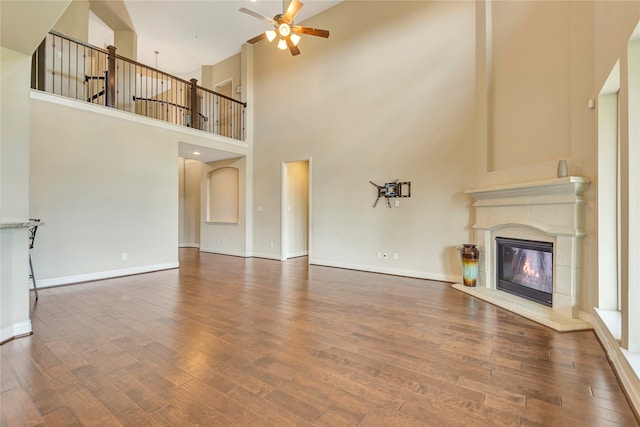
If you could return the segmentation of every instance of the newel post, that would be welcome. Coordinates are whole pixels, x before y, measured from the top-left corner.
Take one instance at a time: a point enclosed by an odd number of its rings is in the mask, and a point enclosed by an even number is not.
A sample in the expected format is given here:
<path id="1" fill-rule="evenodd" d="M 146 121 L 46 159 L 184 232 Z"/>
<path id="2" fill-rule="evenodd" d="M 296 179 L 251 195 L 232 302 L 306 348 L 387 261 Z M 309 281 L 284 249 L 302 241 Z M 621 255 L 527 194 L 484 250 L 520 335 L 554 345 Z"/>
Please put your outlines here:
<path id="1" fill-rule="evenodd" d="M 199 110 L 199 106 L 197 90 L 197 79 L 193 78 L 189 81 L 191 82 L 190 99 L 191 118 L 190 122 L 190 126 L 196 129 L 200 129 Z"/>
<path id="2" fill-rule="evenodd" d="M 106 99 L 105 97 L 106 106 L 114 108 L 116 107 L 116 47 L 110 45 L 106 47 L 108 51 L 107 66 L 107 70 L 105 87 L 106 91 Z"/>

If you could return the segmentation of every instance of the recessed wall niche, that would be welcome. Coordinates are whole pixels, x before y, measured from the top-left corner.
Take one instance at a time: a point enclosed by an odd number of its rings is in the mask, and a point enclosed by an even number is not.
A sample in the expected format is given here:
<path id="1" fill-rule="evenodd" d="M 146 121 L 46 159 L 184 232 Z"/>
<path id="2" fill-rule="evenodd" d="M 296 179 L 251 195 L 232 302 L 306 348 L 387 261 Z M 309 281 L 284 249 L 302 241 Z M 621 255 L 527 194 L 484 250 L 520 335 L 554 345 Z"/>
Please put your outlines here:
<path id="1" fill-rule="evenodd" d="M 232 167 L 223 167 L 210 171 L 207 175 L 207 222 L 218 223 L 239 223 L 239 169 Z"/>

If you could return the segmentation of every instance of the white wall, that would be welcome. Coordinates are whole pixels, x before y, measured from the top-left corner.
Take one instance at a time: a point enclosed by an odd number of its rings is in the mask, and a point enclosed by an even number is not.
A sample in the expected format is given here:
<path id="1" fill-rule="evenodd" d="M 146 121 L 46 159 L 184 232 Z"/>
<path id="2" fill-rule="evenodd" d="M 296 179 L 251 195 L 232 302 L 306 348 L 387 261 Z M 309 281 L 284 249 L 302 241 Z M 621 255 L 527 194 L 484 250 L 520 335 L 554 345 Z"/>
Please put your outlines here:
<path id="1" fill-rule="evenodd" d="M 72 108 L 35 99 L 31 100 L 31 147 L 30 176 L 31 214 L 46 221 L 46 226 L 39 229 L 36 246 L 32 253 L 35 268 L 41 286 L 69 283 L 95 278 L 177 266 L 178 256 L 178 175 L 177 170 L 178 144 L 177 135 L 158 127 L 99 114 L 101 107 Z M 122 259 L 122 253 L 127 253 L 127 260 Z"/>
<path id="2" fill-rule="evenodd" d="M 88 34 L 88 43 L 95 46 L 105 49 L 110 45 L 114 45 L 114 31 L 97 16 L 92 10 L 89 11 Z M 136 59 L 135 57 L 130 59 Z"/>
<path id="3" fill-rule="evenodd" d="M 0 108 L 2 112 L 0 119 L 0 218 L 2 223 L 26 221 L 29 217 L 29 101 L 28 97 L 29 89 L 31 58 L 25 54 L 1 47 L 0 52 Z M 31 332 L 31 323 L 29 319 L 28 266 L 28 234 L 26 228 L 0 229 L 0 342 L 15 336 Z"/>
<path id="4" fill-rule="evenodd" d="M 440 279 L 457 280 L 462 272 L 455 246 L 470 239 L 470 200 L 462 192 L 473 185 L 474 165 L 472 124 L 474 116 L 475 2 L 417 2 L 373 1 L 343 3 L 304 23 L 310 26 L 331 29 L 329 40 L 305 36 L 300 43 L 301 55 L 294 57 L 265 42 L 254 47 L 255 96 L 254 161 L 254 207 L 263 206 L 263 212 L 254 211 L 254 252 L 277 257 L 280 253 L 280 162 L 313 157 L 311 246 L 312 262 Z M 413 182 L 411 199 L 401 199 L 400 207 L 389 209 L 381 202 L 374 210 L 376 190 L 368 181 L 383 183 L 397 179 Z M 399 260 L 376 258 L 379 250 L 399 254 Z"/>

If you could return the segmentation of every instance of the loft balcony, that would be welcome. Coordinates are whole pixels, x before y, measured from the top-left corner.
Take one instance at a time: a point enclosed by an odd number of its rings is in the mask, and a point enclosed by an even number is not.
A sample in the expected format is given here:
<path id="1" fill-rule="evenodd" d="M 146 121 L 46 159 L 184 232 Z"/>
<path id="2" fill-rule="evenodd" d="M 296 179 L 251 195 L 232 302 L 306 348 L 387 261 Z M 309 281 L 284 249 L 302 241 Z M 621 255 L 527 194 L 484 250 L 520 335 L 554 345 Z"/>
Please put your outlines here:
<path id="1" fill-rule="evenodd" d="M 105 50 L 55 32 L 51 30 L 33 55 L 31 85 L 32 89 L 104 106 L 234 139 L 243 142 L 246 136 L 245 121 L 246 103 L 197 85 L 197 79 L 187 81 L 116 54 L 116 47 L 110 46 Z"/>

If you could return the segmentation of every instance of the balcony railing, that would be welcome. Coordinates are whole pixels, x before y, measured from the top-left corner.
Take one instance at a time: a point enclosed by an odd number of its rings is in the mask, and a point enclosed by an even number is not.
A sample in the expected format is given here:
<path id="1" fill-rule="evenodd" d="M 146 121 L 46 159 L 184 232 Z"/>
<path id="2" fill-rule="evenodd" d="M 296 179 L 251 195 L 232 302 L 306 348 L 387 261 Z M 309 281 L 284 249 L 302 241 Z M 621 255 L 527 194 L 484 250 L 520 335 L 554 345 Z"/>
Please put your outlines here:
<path id="1" fill-rule="evenodd" d="M 116 47 L 110 46 L 105 50 L 51 31 L 33 55 L 31 88 L 117 109 L 239 140 L 245 140 L 245 116 L 246 104 L 227 96 L 197 85 L 197 79 L 187 81 L 116 54 Z"/>

